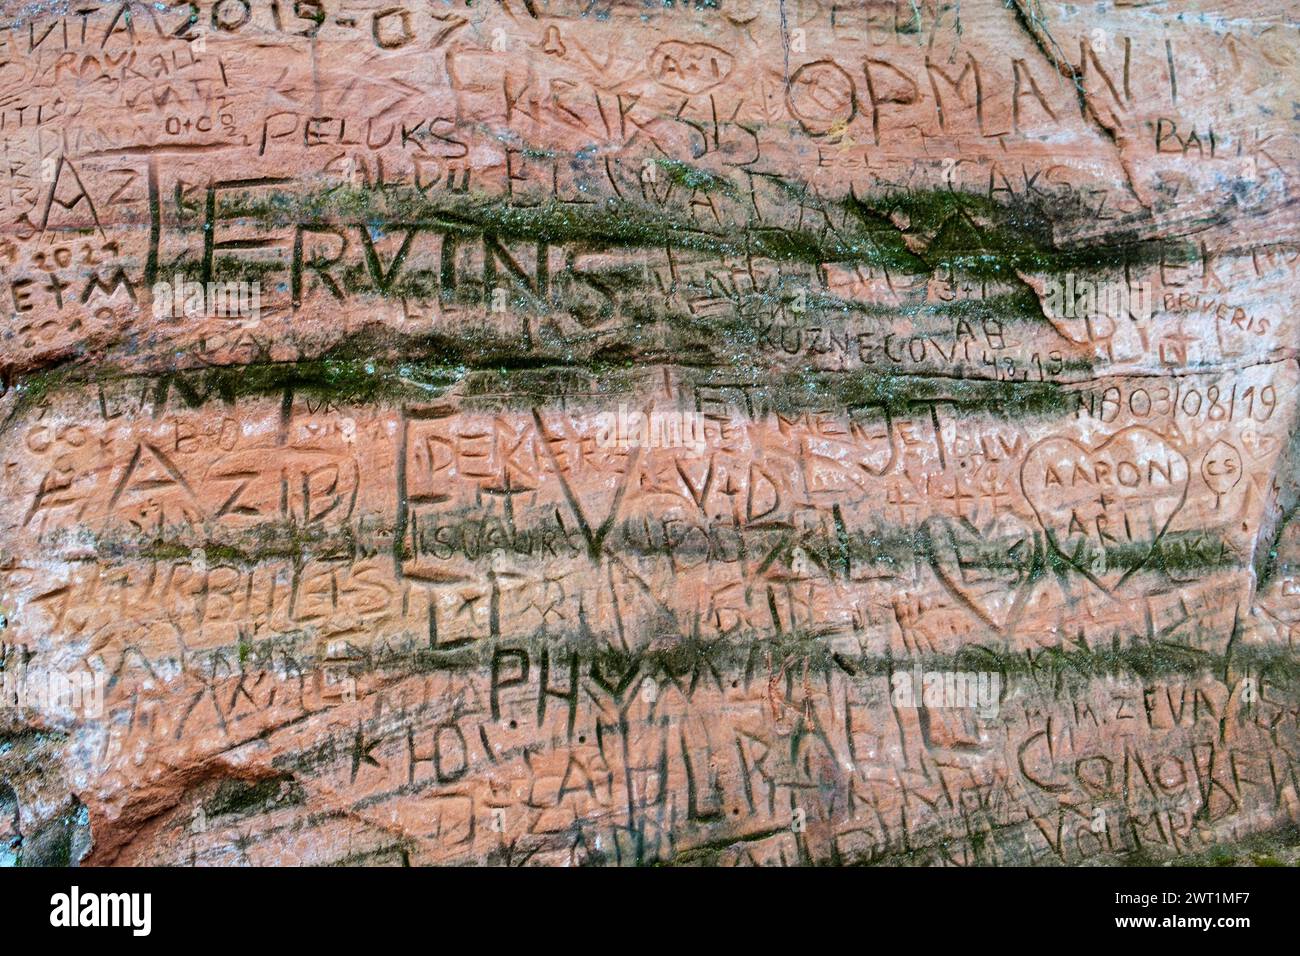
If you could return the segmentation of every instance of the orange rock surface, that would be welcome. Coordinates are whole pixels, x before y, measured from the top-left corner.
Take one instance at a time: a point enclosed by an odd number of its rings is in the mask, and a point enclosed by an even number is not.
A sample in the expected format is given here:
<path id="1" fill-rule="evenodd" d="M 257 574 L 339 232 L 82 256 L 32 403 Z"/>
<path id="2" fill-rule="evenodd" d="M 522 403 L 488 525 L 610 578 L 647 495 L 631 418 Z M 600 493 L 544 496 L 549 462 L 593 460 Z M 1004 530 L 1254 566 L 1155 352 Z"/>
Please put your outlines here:
<path id="1" fill-rule="evenodd" d="M 1261 2 L 1114 3 L 1099 11 L 1047 0 L 779 2 L 209 0 L 128 2 L 5 4 L 0 43 L 0 297 L 0 428 L 0 864 L 1085 864 L 1287 853 L 1300 813 L 1297 483 L 1297 52 L 1294 15 Z"/>

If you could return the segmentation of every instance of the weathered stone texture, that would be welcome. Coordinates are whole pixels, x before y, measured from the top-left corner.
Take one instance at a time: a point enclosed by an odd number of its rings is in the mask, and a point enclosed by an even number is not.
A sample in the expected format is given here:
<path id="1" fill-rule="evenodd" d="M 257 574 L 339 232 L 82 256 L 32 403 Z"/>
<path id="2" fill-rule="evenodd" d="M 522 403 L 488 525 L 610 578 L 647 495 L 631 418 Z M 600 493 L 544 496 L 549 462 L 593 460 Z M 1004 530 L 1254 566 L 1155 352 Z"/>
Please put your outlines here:
<path id="1" fill-rule="evenodd" d="M 4 4 L 0 96 L 0 343 L 0 578 L 5 696 L 0 702 L 0 863 L 187 864 L 1079 863 L 1283 856 L 1300 819 L 1297 482 L 1297 22 L 1290 4 L 1118 2 L 1094 9 L 1037 0 L 785 2 L 199 0 L 175 3 Z M 59 678 L 88 692 L 76 708 L 31 695 Z"/>

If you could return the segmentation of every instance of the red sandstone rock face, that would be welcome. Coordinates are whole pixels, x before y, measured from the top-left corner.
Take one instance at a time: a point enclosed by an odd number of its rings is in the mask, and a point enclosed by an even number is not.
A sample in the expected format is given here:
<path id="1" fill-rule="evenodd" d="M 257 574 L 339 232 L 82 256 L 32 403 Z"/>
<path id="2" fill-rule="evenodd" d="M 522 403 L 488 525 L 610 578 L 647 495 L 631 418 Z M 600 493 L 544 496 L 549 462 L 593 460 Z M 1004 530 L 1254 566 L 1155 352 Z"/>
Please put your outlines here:
<path id="1" fill-rule="evenodd" d="M 0 270 L 10 313 L 2 334 L 0 862 L 125 864 L 1078 863 L 1195 857 L 1218 845 L 1270 839 L 1297 816 L 1296 507 L 1296 28 L 1265 5 L 1122 5 L 1100 14 L 1061 4 L 504 2 L 486 5 L 201 0 L 197 4 L 5 5 Z"/>

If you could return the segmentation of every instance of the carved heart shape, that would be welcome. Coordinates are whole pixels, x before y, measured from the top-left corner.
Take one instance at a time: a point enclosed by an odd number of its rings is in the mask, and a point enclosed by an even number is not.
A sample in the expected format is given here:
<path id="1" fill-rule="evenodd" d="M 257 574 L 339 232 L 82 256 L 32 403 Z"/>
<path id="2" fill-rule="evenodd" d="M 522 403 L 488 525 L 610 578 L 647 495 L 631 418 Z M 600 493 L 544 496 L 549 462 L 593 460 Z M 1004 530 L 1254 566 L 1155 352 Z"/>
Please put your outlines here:
<path id="1" fill-rule="evenodd" d="M 1005 515 L 978 528 L 966 519 L 937 515 L 925 520 L 922 532 L 933 570 L 941 583 L 954 597 L 984 623 L 1004 636 L 1011 632 L 1027 604 L 1040 562 L 1035 532 L 1025 521 L 1014 515 Z"/>
<path id="2" fill-rule="evenodd" d="M 1187 496 L 1189 469 L 1187 458 L 1164 437 L 1144 426 L 1132 426 L 1120 430 L 1091 449 L 1070 438 L 1046 438 L 1030 448 L 1021 467 L 1021 487 L 1054 551 L 1102 590 L 1111 593 L 1146 563 Z"/>
<path id="3" fill-rule="evenodd" d="M 1074 290 L 1071 282 L 1070 297 L 1063 298 L 1061 285 L 1054 277 L 1018 272 L 1019 278 L 1032 288 L 1038 297 L 1042 314 L 1061 335 L 1077 345 L 1088 345 L 1109 339 L 1116 330 L 1115 316 L 1093 307 L 1091 298 L 1081 306 L 1072 298 Z"/>

